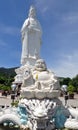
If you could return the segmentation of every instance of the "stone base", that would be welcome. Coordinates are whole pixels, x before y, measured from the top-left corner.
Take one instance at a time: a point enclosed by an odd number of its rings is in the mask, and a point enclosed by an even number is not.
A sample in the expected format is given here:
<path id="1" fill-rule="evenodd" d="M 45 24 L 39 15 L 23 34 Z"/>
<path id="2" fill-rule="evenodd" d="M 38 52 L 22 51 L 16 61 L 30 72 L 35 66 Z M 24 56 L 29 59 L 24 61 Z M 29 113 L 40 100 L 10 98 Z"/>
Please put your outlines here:
<path id="1" fill-rule="evenodd" d="M 34 66 L 37 59 L 35 56 L 29 56 L 22 59 L 23 60 L 22 63 L 23 67 L 25 65 L 31 66 L 30 67 Z"/>
<path id="2" fill-rule="evenodd" d="M 24 91 L 21 90 L 21 96 L 24 98 L 30 99 L 33 98 L 41 99 L 48 98 L 50 99 L 59 97 L 60 93 L 60 91 L 58 90 L 54 90 L 51 92 L 44 91 L 44 92 L 39 90 L 35 91 L 36 90 L 28 91 L 30 90 L 26 91 L 28 90 Z"/>

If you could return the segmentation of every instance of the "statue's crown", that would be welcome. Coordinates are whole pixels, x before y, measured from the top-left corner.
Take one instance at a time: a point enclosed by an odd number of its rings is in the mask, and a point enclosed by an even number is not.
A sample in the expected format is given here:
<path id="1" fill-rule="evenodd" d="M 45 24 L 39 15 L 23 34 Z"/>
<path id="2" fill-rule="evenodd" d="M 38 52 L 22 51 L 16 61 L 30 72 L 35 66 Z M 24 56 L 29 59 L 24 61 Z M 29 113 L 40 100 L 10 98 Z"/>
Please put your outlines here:
<path id="1" fill-rule="evenodd" d="M 30 6 L 29 15 L 30 18 L 32 15 L 32 17 L 36 17 L 36 10 L 34 6 L 32 6 L 34 5 Z"/>
<path id="2" fill-rule="evenodd" d="M 33 8 L 35 11 L 35 9 L 34 5 L 31 5 L 30 8 L 30 12 Z"/>

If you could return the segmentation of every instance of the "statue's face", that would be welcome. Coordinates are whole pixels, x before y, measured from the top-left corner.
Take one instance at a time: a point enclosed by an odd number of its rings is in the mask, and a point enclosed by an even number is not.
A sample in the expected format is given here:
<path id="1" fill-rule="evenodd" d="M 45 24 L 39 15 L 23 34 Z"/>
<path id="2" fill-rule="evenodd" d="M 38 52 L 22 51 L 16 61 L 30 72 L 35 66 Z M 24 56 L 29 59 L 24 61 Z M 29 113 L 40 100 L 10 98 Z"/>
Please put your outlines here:
<path id="1" fill-rule="evenodd" d="M 46 65 L 44 60 L 40 59 L 41 60 L 37 60 L 35 65 L 36 69 L 42 71 L 46 70 Z"/>
<path id="2" fill-rule="evenodd" d="M 31 7 L 29 11 L 29 17 L 35 18 L 36 16 L 36 12 L 34 7 Z"/>

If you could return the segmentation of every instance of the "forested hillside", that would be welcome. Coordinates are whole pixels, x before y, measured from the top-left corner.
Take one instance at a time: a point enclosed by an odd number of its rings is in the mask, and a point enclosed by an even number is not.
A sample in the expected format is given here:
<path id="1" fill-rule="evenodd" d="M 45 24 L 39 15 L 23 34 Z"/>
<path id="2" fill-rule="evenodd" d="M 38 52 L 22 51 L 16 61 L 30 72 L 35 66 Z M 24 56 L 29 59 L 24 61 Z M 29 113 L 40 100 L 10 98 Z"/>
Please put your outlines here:
<path id="1" fill-rule="evenodd" d="M 14 68 L 2 68 L 4 67 L 0 68 L 0 76 L 6 76 L 4 77 L 12 76 L 12 77 L 16 75 L 15 71 L 16 67 Z"/>
<path id="2" fill-rule="evenodd" d="M 13 68 L 0 68 L 0 90 L 7 90 L 11 88 L 11 85 L 14 80 L 14 76 L 16 75 L 15 70 L 17 67 Z"/>

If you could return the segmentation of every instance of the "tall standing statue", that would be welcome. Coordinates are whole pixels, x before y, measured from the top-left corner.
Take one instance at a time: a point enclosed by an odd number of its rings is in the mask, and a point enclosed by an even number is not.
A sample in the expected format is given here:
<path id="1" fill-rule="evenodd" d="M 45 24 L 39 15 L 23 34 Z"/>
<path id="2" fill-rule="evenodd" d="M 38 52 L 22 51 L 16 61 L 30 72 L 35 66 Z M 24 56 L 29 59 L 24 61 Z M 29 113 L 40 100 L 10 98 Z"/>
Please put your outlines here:
<path id="1" fill-rule="evenodd" d="M 32 6 L 31 6 L 29 11 L 29 15 L 27 19 L 25 21 L 23 25 L 21 30 L 22 38 L 22 51 L 21 60 L 21 64 L 24 65 L 28 63 L 29 61 L 31 65 L 32 64 L 35 62 L 32 62 L 40 57 L 40 50 L 41 40 L 42 30 L 39 22 L 36 18 L 36 11 L 34 7 Z"/>

